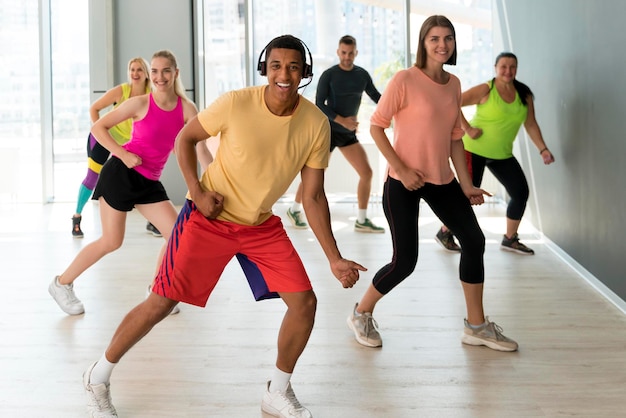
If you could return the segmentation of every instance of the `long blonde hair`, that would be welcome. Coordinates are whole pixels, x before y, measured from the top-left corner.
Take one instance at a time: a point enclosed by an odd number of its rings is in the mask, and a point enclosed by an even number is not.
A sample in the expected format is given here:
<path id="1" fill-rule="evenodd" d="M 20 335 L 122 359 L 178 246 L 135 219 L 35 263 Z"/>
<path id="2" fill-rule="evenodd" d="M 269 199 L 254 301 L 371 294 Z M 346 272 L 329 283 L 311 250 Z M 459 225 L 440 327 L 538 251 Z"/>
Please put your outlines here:
<path id="1" fill-rule="evenodd" d="M 147 93 L 151 91 L 150 70 L 150 66 L 144 58 L 140 57 L 137 57 L 130 59 L 128 63 L 127 70 L 128 83 L 132 85 L 132 81 L 130 78 L 130 72 L 132 63 L 137 63 L 141 66 L 143 70 L 145 75 L 144 86 L 144 91 Z"/>
<path id="2" fill-rule="evenodd" d="M 176 58 L 172 52 L 168 50 L 161 50 L 153 53 L 152 59 L 157 58 L 164 58 L 170 61 L 170 62 L 175 69 L 178 69 L 177 62 Z M 191 103 L 192 102 L 186 95 L 185 89 L 180 76 L 180 71 L 176 78 L 175 83 L 174 89 L 175 87 L 175 93 L 184 100 L 185 100 Z"/>

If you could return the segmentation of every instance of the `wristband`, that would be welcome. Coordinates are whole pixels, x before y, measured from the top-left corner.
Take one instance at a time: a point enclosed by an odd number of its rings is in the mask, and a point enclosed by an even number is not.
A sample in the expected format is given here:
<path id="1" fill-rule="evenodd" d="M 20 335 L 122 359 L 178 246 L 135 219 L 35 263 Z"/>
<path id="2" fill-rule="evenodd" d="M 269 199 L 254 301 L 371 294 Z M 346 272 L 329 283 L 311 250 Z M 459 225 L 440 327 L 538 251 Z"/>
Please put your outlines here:
<path id="1" fill-rule="evenodd" d="M 548 151 L 548 148 L 546 147 L 539 151 L 540 155 L 541 154 L 545 151 Z"/>

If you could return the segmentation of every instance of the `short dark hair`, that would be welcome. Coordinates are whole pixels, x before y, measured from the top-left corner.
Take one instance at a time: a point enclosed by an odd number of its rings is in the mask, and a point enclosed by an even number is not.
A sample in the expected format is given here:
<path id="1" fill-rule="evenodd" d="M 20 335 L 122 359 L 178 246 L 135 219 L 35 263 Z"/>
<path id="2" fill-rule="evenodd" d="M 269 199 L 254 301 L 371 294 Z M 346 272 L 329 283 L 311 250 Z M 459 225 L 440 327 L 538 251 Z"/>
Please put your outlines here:
<path id="1" fill-rule="evenodd" d="M 356 46 L 356 40 L 353 36 L 349 35 L 345 35 L 340 38 L 339 43 L 340 44 L 352 45 Z"/>
<path id="2" fill-rule="evenodd" d="M 420 30 L 418 47 L 417 49 L 415 66 L 419 68 L 424 68 L 426 64 L 426 51 L 424 44 L 426 36 L 431 29 L 435 27 L 444 27 L 450 29 L 454 38 L 455 45 L 453 53 L 445 64 L 452 65 L 456 65 L 457 55 L 456 40 L 456 36 L 454 27 L 449 19 L 442 15 L 434 15 L 429 17 L 424 21 Z"/>
<path id="3" fill-rule="evenodd" d="M 306 54 L 305 50 L 304 45 L 300 39 L 292 35 L 283 35 L 277 37 L 270 41 L 266 47 L 266 60 L 270 54 L 273 49 L 291 49 L 299 51 L 301 53 L 303 68 L 306 64 Z"/>

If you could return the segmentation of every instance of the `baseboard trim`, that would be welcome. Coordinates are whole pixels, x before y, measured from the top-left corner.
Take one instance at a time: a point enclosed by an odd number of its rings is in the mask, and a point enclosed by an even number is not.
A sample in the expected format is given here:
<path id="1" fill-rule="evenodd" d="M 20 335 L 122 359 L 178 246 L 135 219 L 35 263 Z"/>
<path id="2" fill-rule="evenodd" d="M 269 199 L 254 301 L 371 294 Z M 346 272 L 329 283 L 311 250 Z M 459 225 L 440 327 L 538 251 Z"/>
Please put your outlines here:
<path id="1" fill-rule="evenodd" d="M 574 259 L 560 248 L 560 247 L 544 235 L 543 238 L 546 246 L 556 255 L 568 265 L 586 281 L 590 285 L 606 299 L 624 314 L 626 315 L 626 302 Z"/>

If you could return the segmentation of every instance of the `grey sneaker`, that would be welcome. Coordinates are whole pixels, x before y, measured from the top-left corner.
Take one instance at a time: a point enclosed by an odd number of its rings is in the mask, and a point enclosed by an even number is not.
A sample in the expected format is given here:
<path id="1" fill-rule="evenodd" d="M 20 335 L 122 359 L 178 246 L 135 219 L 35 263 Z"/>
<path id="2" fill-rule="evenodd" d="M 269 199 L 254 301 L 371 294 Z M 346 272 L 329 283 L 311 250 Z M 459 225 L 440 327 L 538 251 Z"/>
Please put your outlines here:
<path id="1" fill-rule="evenodd" d="M 445 231 L 441 227 L 435 236 L 435 240 L 447 251 L 452 252 L 457 252 L 455 253 L 461 252 L 461 247 L 455 242 L 453 233 L 449 230 Z"/>
<path id="2" fill-rule="evenodd" d="M 170 313 L 169 315 L 175 315 L 179 313 L 180 313 L 180 309 L 178 305 L 178 304 L 174 306 L 174 307 Z M 147 299 L 152 291 L 151 289 L 151 285 L 148 285 L 145 297 L 145 299 Z"/>
<path id="3" fill-rule="evenodd" d="M 62 310 L 69 315 L 79 315 L 84 313 L 84 307 L 81 301 L 76 296 L 73 289 L 73 284 L 65 285 L 60 284 L 58 281 L 59 276 L 55 276 L 48 288 L 50 294 Z"/>
<path id="4" fill-rule="evenodd" d="M 461 339 L 464 344 L 480 346 L 480 345 L 484 345 L 492 349 L 500 351 L 516 351 L 518 348 L 518 344 L 513 340 L 503 335 L 503 329 L 495 323 L 489 321 L 489 317 L 485 317 L 485 323 L 480 329 L 474 329 L 470 327 L 468 321 L 464 320 L 465 327 Z"/>
<path id="5" fill-rule="evenodd" d="M 309 410 L 300 404 L 294 393 L 290 382 L 285 392 L 269 392 L 270 382 L 268 380 L 261 406 L 262 411 L 274 417 L 287 418 L 312 418 L 312 415 Z"/>
<path id="6" fill-rule="evenodd" d="M 382 340 L 377 328 L 378 326 L 371 313 L 366 312 L 359 314 L 356 310 L 358 303 L 356 303 L 352 312 L 347 319 L 347 323 L 349 327 L 353 332 L 358 343 L 368 347 L 382 347 Z"/>
<path id="7" fill-rule="evenodd" d="M 87 406 L 88 416 L 91 418 L 117 418 L 118 416 L 112 402 L 110 394 L 110 383 L 92 384 L 90 382 L 90 377 L 93 369 L 97 362 L 95 362 L 83 373 L 83 385 L 87 398 Z"/>
<path id="8" fill-rule="evenodd" d="M 290 207 L 287 212 L 287 215 L 292 224 L 293 227 L 297 229 L 306 229 L 308 228 L 308 224 L 302 219 L 302 212 L 300 211 L 292 211 Z"/>
<path id="9" fill-rule="evenodd" d="M 152 224 L 153 223 L 147 222 L 146 227 L 146 232 L 151 234 L 156 237 L 162 237 L 162 236 L 161 232 Z"/>
<path id="10" fill-rule="evenodd" d="M 534 251 L 519 241 L 518 233 L 515 233 L 510 239 L 503 235 L 503 239 L 501 243 L 501 250 L 512 252 L 519 254 L 526 255 L 534 255 Z"/>
<path id="11" fill-rule="evenodd" d="M 376 233 L 384 233 L 385 231 L 383 227 L 376 226 L 370 219 L 366 218 L 364 222 L 362 223 L 355 221 L 354 228 L 355 232 Z"/>

